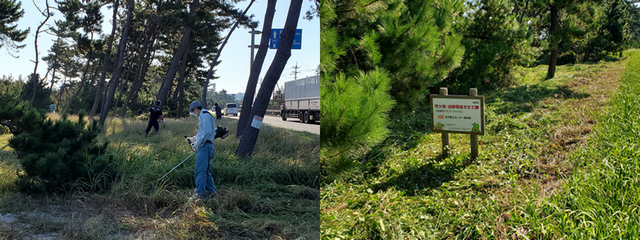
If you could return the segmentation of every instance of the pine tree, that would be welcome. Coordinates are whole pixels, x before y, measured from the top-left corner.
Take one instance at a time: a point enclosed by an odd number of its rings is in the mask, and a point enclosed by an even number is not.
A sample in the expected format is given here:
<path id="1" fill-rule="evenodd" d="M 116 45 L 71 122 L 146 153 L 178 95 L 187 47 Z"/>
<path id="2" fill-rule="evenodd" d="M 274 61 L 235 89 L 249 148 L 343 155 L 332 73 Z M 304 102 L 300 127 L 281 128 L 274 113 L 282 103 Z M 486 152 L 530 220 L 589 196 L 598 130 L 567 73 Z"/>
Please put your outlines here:
<path id="1" fill-rule="evenodd" d="M 79 120 L 75 123 L 66 119 L 66 115 L 59 121 L 46 120 L 45 111 L 33 108 L 27 101 L 17 104 L 10 102 L 8 103 L 0 103 L 0 122 L 9 124 L 14 136 L 9 141 L 9 145 L 16 151 L 26 175 L 20 175 L 16 182 L 20 190 L 30 192 L 46 191 L 51 192 L 68 192 L 76 190 L 104 192 L 109 189 L 111 185 L 117 178 L 118 173 L 115 169 L 115 159 L 112 155 L 104 154 L 109 142 L 99 143 L 95 140 L 99 132 L 96 121 L 87 128 L 83 113 L 79 114 Z"/>
<path id="2" fill-rule="evenodd" d="M 627 14 L 626 22 L 627 22 L 629 37 L 625 43 L 625 47 L 629 48 L 631 47 L 640 48 L 640 5 L 625 2 L 626 6 Z"/>
<path id="3" fill-rule="evenodd" d="M 125 54 L 126 50 L 127 40 L 130 30 L 133 18 L 135 4 L 135 0 L 129 0 L 127 11 L 127 15 L 125 24 L 121 33 L 121 37 L 119 43 L 117 58 L 114 62 L 115 66 L 114 72 L 109 82 L 109 88 L 105 99 L 102 108 L 99 121 L 99 126 L 104 128 L 104 124 L 111 108 L 111 103 L 113 99 L 121 77 L 123 71 L 123 66 L 125 59 Z"/>
<path id="4" fill-rule="evenodd" d="M 57 82 L 58 76 L 56 76 L 56 71 L 60 69 L 61 65 L 62 59 L 67 59 L 73 57 L 73 54 L 69 47 L 67 43 L 58 38 L 54 43 L 49 50 L 49 54 L 42 58 L 48 65 L 49 70 L 52 70 L 52 75 L 49 89 L 53 91 L 53 85 Z"/>
<path id="5" fill-rule="evenodd" d="M 101 41 L 94 42 L 94 33 L 101 33 L 102 15 L 100 11 L 101 6 L 98 2 L 84 4 L 77 0 L 65 0 L 58 2 L 58 9 L 65 15 L 65 21 L 55 21 L 58 28 L 56 31 L 60 36 L 72 39 L 74 43 L 77 54 L 82 54 L 86 60 L 84 64 L 84 68 L 81 77 L 79 87 L 71 97 L 62 111 L 63 116 L 67 112 L 77 97 L 82 91 L 88 77 L 89 70 L 95 57 L 94 50 L 102 48 Z"/>
<path id="6" fill-rule="evenodd" d="M 19 101 L 21 91 L 24 85 L 24 81 L 23 81 L 21 76 L 15 79 L 12 75 L 6 76 L 3 75 L 0 79 L 0 102 L 12 102 Z"/>
<path id="7" fill-rule="evenodd" d="M 240 113 L 236 135 L 236 137 L 241 137 L 247 124 L 252 117 L 251 114 L 252 104 L 254 101 L 254 96 L 259 77 L 268 49 L 270 34 L 262 34 L 261 36 L 259 48 L 251 65 L 250 74 L 246 87 L 245 94 L 242 100 L 245 104 L 240 111 Z M 276 0 L 268 0 L 265 12 L 262 29 L 262 33 L 270 32 L 275 12 Z"/>
<path id="8" fill-rule="evenodd" d="M 325 5 L 329 5 L 328 10 L 322 12 L 321 21 L 325 21 L 326 31 L 335 31 L 336 38 L 335 45 L 324 48 L 331 55 L 330 59 L 320 59 L 325 66 L 324 71 L 332 77 L 341 72 L 353 76 L 358 75 L 360 71 L 369 71 L 379 67 L 387 71 L 392 82 L 390 93 L 397 103 L 393 114 L 402 114 L 415 109 L 426 95 L 430 87 L 444 79 L 460 63 L 465 49 L 461 44 L 462 36 L 454 31 L 453 23 L 462 12 L 462 3 L 458 1 L 414 1 L 392 0 L 376 1 L 371 3 L 359 1 L 339 1 L 327 0 Z M 323 20 L 326 14 L 329 20 Z M 330 60 L 330 64 L 323 63 Z"/>
<path id="9" fill-rule="evenodd" d="M 360 149 L 366 150 L 373 145 L 383 140 L 389 132 L 387 114 L 393 106 L 394 102 L 389 94 L 390 87 L 390 80 L 387 73 L 380 69 L 367 72 L 361 72 L 359 76 L 348 77 L 344 74 L 340 74 L 330 81 L 321 81 L 322 116 L 321 133 L 321 157 L 327 159 L 342 156 L 354 156 L 356 151 Z"/>
<path id="10" fill-rule="evenodd" d="M 610 52 L 621 52 L 623 47 L 624 42 L 628 39 L 626 23 L 627 5 L 621 0 L 613 0 L 610 4 L 606 11 L 606 20 L 604 24 L 604 27 L 607 31 L 606 39 L 608 40 L 607 48 L 606 50 Z"/>
<path id="11" fill-rule="evenodd" d="M 512 9 L 518 9 L 518 3 L 501 0 L 483 0 L 476 2 L 469 2 L 470 10 L 468 14 L 469 23 L 462 29 L 464 37 L 463 42 L 466 50 L 460 67 L 451 74 L 443 84 L 449 87 L 451 92 L 464 92 L 471 88 L 494 88 L 509 85 L 511 77 L 511 71 L 517 66 L 526 65 L 534 61 L 538 53 L 531 45 L 533 36 L 528 29 L 527 19 L 523 19 L 523 14 Z M 518 13 L 522 14 L 519 19 Z"/>
<path id="12" fill-rule="evenodd" d="M 572 21 L 582 10 L 581 6 L 596 4 L 601 3 L 601 0 L 589 0 L 585 1 L 573 0 L 533 0 L 530 12 L 531 16 L 539 19 L 534 21 L 539 21 L 539 26 L 535 26 L 539 32 L 539 36 L 546 41 L 545 47 L 549 54 L 549 65 L 547 73 L 547 79 L 554 78 L 558 57 L 563 49 L 571 48 L 572 38 L 579 38 L 586 33 L 580 29 L 580 25 L 572 24 Z"/>
<path id="13" fill-rule="evenodd" d="M 9 51 L 16 51 L 19 49 L 24 47 L 26 45 L 18 45 L 14 42 L 21 42 L 25 40 L 29 31 L 29 28 L 25 30 L 19 30 L 16 23 L 24 14 L 24 10 L 21 10 L 21 2 L 16 2 L 16 0 L 0 0 L 0 49 L 4 46 L 8 48 Z"/>
<path id="14" fill-rule="evenodd" d="M 290 3 L 280 41 L 281 41 L 273 60 L 265 75 L 264 79 L 259 90 L 249 116 L 255 116 L 264 117 L 269 103 L 270 96 L 274 89 L 291 54 L 291 48 L 302 5 L 302 0 L 292 0 Z M 248 121 L 244 127 L 245 129 L 242 134 L 240 141 L 236 150 L 236 155 L 242 157 L 252 154 L 256 144 L 259 132 L 259 128 L 252 127 L 252 123 Z"/>
<path id="15" fill-rule="evenodd" d="M 427 95 L 429 87 L 441 81 L 460 63 L 464 50 L 461 44 L 461 36 L 454 31 L 453 23 L 461 12 L 461 2 L 453 1 L 420 1 L 386 0 L 368 2 L 353 0 L 348 1 L 326 0 L 320 2 L 321 24 L 321 103 L 322 112 L 321 137 L 322 150 L 321 155 L 322 160 L 344 156 L 357 151 L 366 150 L 384 139 L 388 133 L 388 115 L 390 111 L 400 116 L 416 108 Z"/>
<path id="16" fill-rule="evenodd" d="M 20 99 L 24 101 L 31 101 L 33 107 L 41 109 L 47 109 L 52 102 L 51 95 L 51 90 L 47 86 L 46 82 L 41 80 L 39 74 L 34 75 L 30 74 L 28 78 L 27 84 L 23 85 L 22 90 L 20 93 Z M 33 95 L 34 91 L 34 84 L 36 87 L 35 91 L 37 96 L 32 100 Z"/>

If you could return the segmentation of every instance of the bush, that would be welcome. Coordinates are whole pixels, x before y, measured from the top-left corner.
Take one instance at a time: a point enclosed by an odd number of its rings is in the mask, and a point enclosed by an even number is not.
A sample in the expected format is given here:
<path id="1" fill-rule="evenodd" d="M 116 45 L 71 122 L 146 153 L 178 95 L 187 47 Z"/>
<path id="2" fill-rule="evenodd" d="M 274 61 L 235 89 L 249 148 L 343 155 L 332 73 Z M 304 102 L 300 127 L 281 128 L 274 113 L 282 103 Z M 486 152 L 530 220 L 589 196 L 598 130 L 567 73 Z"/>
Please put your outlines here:
<path id="1" fill-rule="evenodd" d="M 67 119 L 66 114 L 60 121 L 45 120 L 45 112 L 34 108 L 28 103 L 24 102 L 17 105 L 10 103 L 0 113 L 0 120 L 10 119 L 16 130 L 13 138 L 9 140 L 9 145 L 16 151 L 26 175 L 20 175 L 16 183 L 21 191 L 32 192 L 46 191 L 51 192 L 65 192 L 78 190 L 94 192 L 103 192 L 109 189 L 119 173 L 114 168 L 115 158 L 105 153 L 108 143 L 99 144 L 96 139 L 100 130 L 97 126 L 97 121 L 85 129 L 86 123 L 83 113 L 79 114 L 79 119 L 75 123 Z"/>
<path id="2" fill-rule="evenodd" d="M 20 93 L 20 99 L 24 101 L 31 101 L 32 99 L 34 88 L 34 81 L 37 81 L 36 88 L 36 96 L 33 103 L 31 103 L 34 107 L 43 109 L 47 109 L 52 102 L 51 95 L 51 89 L 49 89 L 44 81 L 40 81 L 40 75 L 38 74 L 34 75 L 30 74 L 26 83 L 27 84 L 22 85 L 22 89 Z"/>
<path id="3" fill-rule="evenodd" d="M 569 52 L 565 52 L 559 55 L 557 61 L 557 65 L 574 64 L 578 62 L 576 54 L 572 51 L 567 51 Z"/>
<path id="4" fill-rule="evenodd" d="M 340 75 L 333 79 L 323 79 L 321 90 L 322 105 L 321 144 L 321 160 L 325 165 L 329 159 L 355 155 L 382 141 L 388 134 L 388 114 L 395 102 L 388 93 L 390 86 L 390 80 L 386 72 L 377 69 L 366 73 L 361 73 L 359 77 L 351 78 Z"/>
<path id="5" fill-rule="evenodd" d="M 0 102 L 9 102 L 14 101 L 19 99 L 24 84 L 24 81 L 20 75 L 17 79 L 11 76 L 3 76 L 0 79 Z"/>
<path id="6" fill-rule="evenodd" d="M 533 38 L 528 26 L 519 24 L 516 15 L 513 11 L 513 3 L 505 1 L 487 0 L 469 2 L 469 7 L 474 10 L 469 13 L 469 24 L 462 24 L 465 37 L 462 42 L 466 50 L 460 67 L 456 68 L 446 79 L 435 87 L 436 92 L 439 87 L 448 87 L 452 92 L 466 91 L 470 88 L 477 88 L 481 90 L 494 89 L 509 86 L 513 83 L 513 70 L 518 66 L 528 65 L 534 61 L 534 56 L 538 54 L 537 50 L 530 45 Z"/>

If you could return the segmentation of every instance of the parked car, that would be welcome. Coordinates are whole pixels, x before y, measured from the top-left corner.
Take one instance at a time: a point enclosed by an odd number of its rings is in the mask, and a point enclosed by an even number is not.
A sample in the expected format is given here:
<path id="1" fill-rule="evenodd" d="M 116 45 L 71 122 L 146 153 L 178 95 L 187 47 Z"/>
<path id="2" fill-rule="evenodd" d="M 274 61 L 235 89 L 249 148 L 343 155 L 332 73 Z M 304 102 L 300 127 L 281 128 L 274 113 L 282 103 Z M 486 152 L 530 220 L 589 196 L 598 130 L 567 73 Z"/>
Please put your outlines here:
<path id="1" fill-rule="evenodd" d="M 222 111 L 222 114 L 225 116 L 231 115 L 236 116 L 238 116 L 238 109 L 236 104 L 234 103 L 227 103 Z"/>

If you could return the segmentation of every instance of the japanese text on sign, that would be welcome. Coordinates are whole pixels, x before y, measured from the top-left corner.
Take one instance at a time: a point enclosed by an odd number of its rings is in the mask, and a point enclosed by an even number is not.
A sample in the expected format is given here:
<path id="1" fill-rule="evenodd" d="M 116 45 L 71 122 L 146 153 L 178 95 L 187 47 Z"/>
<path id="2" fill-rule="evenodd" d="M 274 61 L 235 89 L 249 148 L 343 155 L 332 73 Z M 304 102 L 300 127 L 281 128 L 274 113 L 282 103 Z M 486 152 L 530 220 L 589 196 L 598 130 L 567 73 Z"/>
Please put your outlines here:
<path id="1" fill-rule="evenodd" d="M 461 98 L 448 95 L 449 96 L 437 97 L 433 97 L 431 102 L 433 111 L 433 122 L 432 122 L 434 131 L 444 132 L 473 133 L 484 134 L 483 98 Z"/>

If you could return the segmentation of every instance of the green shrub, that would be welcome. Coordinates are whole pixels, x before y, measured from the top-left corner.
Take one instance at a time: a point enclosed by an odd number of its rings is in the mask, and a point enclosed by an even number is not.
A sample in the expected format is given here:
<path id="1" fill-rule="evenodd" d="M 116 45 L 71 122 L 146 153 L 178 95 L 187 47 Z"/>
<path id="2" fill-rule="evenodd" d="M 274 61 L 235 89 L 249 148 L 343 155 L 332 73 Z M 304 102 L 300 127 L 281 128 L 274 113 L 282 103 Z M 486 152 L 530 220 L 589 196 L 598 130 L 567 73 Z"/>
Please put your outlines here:
<path id="1" fill-rule="evenodd" d="M 36 88 L 36 96 L 33 100 L 32 106 L 43 109 L 47 109 L 52 102 L 51 95 L 51 89 L 48 88 L 46 82 L 40 80 L 40 75 L 38 74 L 35 75 L 29 74 L 27 83 L 22 85 L 22 89 L 20 93 L 20 99 L 24 101 L 31 101 L 33 96 L 34 86 L 34 81 L 37 81 Z"/>
<path id="2" fill-rule="evenodd" d="M 388 92 L 390 88 L 390 80 L 385 72 L 377 70 L 366 73 L 361 73 L 359 77 L 351 78 L 340 75 L 334 80 L 323 80 L 321 89 L 322 107 L 321 141 L 322 145 L 321 152 L 321 161 L 325 164 L 331 159 L 347 156 L 352 156 L 361 149 L 367 149 L 383 140 L 389 133 L 387 115 L 393 106 L 394 102 Z"/>
<path id="3" fill-rule="evenodd" d="M 10 119 L 16 130 L 13 137 L 9 141 L 9 145 L 16 151 L 26 175 L 20 175 L 16 182 L 21 191 L 32 192 L 37 192 L 45 190 L 51 192 L 62 192 L 79 190 L 102 192 L 108 190 L 118 174 L 114 166 L 115 160 L 113 156 L 104 153 L 108 143 L 99 144 L 96 139 L 100 130 L 95 122 L 87 128 L 83 113 L 79 114 L 79 120 L 74 123 L 65 116 L 59 121 L 53 121 L 45 118 L 45 112 L 34 108 L 28 103 L 24 102 L 17 105 L 10 103 L 0 111 L 0 120 Z"/>

